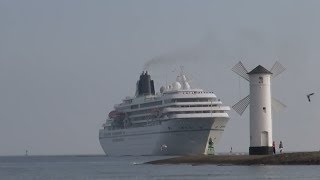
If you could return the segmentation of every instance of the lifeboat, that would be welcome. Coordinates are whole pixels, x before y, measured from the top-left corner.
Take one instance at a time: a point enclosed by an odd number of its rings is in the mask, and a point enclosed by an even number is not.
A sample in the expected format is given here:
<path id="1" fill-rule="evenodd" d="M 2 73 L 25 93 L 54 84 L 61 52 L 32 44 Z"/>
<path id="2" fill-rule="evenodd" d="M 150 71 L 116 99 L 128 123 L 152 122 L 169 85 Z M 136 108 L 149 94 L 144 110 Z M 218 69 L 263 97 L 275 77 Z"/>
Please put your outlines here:
<path id="1" fill-rule="evenodd" d="M 113 110 L 115 111 L 112 111 L 108 114 L 109 118 L 113 118 L 120 117 L 124 115 L 124 113 L 120 112 Z"/>

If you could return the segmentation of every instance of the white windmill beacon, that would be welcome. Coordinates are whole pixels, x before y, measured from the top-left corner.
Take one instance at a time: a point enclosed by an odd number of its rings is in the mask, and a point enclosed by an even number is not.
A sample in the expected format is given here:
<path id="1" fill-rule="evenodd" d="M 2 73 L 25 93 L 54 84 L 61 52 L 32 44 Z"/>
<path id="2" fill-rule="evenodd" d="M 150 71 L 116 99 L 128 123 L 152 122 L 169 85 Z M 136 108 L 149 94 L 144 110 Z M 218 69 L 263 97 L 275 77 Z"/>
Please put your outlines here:
<path id="1" fill-rule="evenodd" d="M 249 81 L 250 85 L 250 94 L 246 97 L 241 100 L 232 107 L 238 114 L 242 115 L 246 108 L 250 103 L 250 140 L 249 155 L 265 155 L 273 153 L 272 144 L 273 141 L 272 136 L 272 112 L 271 107 L 275 110 L 279 110 L 286 107 L 284 104 L 274 98 L 271 98 L 271 79 L 274 78 L 283 72 L 286 69 L 278 62 L 276 62 L 270 71 L 260 65 L 255 68 L 249 72 L 246 70 L 241 61 L 231 69 L 240 76 Z"/>

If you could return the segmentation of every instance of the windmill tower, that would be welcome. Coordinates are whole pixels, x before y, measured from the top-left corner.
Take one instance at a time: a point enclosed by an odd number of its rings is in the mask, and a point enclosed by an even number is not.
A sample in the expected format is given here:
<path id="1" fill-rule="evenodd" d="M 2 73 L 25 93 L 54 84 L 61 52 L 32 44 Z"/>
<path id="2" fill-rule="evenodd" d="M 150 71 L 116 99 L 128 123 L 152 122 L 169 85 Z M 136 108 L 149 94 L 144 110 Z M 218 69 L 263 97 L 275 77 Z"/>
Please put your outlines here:
<path id="1" fill-rule="evenodd" d="M 249 155 L 264 155 L 273 153 L 272 144 L 272 109 L 279 110 L 286 107 L 285 105 L 279 101 L 271 97 L 271 79 L 282 73 L 286 69 L 278 62 L 276 62 L 270 71 L 260 65 L 255 68 L 249 72 L 246 70 L 241 61 L 231 69 L 240 76 L 249 81 L 250 85 L 250 94 L 246 97 L 241 100 L 232 107 L 238 114 L 242 115 L 246 108 L 250 103 L 250 140 Z"/>

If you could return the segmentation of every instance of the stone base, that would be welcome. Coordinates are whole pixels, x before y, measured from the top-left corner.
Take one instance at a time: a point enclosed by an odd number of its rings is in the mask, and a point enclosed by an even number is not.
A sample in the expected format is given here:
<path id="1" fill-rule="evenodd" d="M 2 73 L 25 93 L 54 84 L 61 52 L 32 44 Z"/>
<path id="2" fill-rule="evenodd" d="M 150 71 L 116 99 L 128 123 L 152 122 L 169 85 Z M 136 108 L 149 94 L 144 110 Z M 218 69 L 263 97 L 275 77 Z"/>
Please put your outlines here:
<path id="1" fill-rule="evenodd" d="M 249 155 L 272 155 L 273 153 L 273 148 L 271 147 L 265 146 L 261 146 L 263 147 L 249 147 Z"/>

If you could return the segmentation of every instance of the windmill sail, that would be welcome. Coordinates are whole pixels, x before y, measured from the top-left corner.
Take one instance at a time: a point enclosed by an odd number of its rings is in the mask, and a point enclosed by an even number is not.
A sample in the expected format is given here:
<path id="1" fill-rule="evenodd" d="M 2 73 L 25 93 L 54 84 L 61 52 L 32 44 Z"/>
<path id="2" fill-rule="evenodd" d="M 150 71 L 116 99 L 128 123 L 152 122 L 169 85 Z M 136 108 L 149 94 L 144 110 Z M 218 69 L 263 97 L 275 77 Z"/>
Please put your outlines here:
<path id="1" fill-rule="evenodd" d="M 273 97 L 272 98 L 272 102 L 271 100 L 272 107 L 275 111 L 279 112 L 284 110 L 287 106 L 285 104 L 278 100 Z"/>
<path id="2" fill-rule="evenodd" d="M 249 75 L 247 74 L 248 72 L 240 60 L 232 69 L 233 73 L 234 72 L 248 81 L 249 81 Z"/>
<path id="3" fill-rule="evenodd" d="M 280 74 L 284 71 L 285 71 L 285 69 L 277 60 L 273 66 L 270 71 L 273 73 L 272 76 L 272 78 L 274 78 Z"/>
<path id="4" fill-rule="evenodd" d="M 231 107 L 240 115 L 244 114 L 243 113 L 250 103 L 250 95 L 247 96 L 241 100 L 233 106 Z"/>

